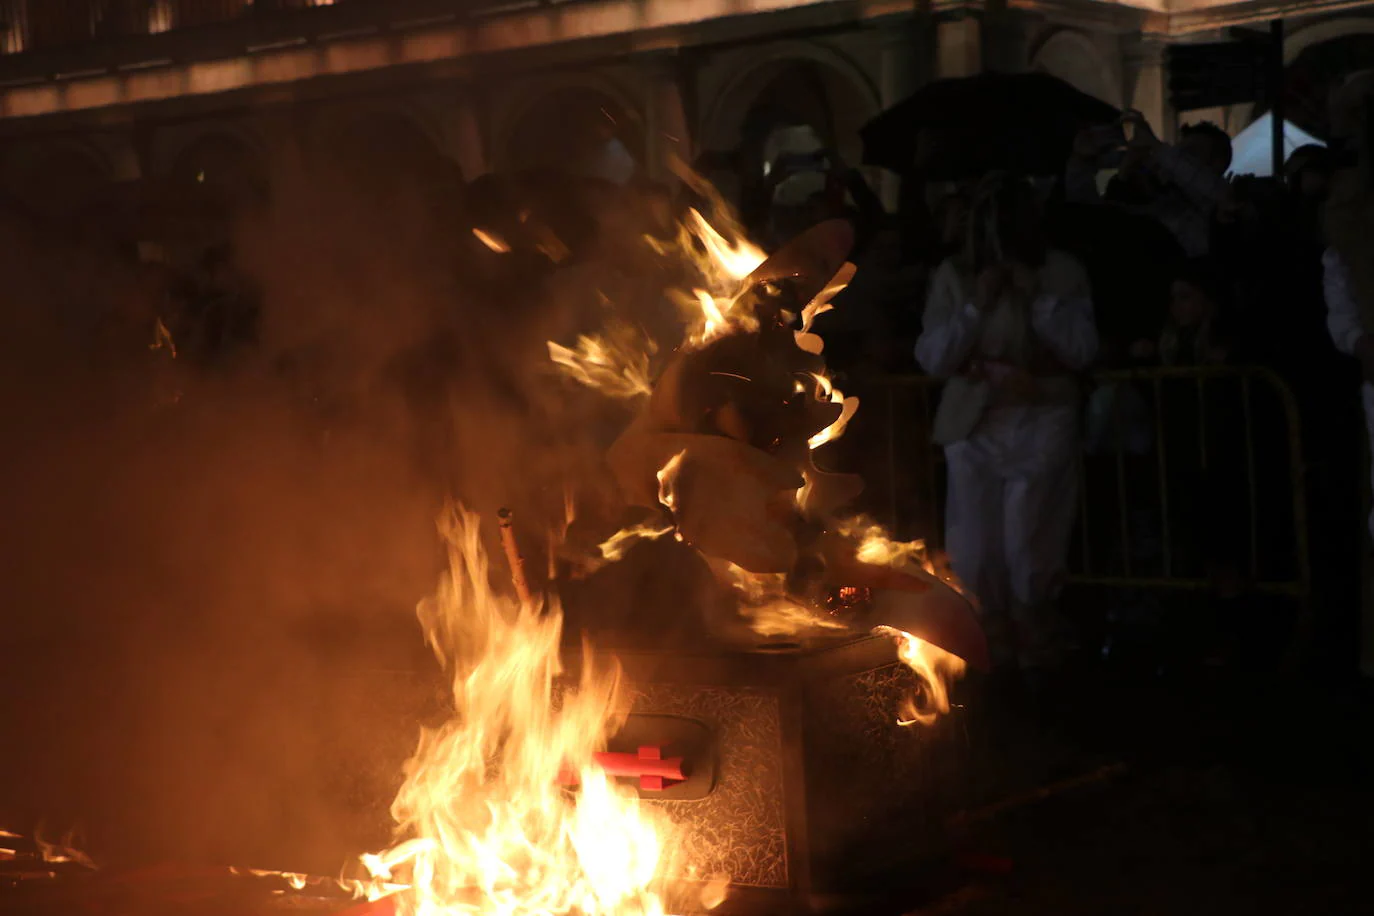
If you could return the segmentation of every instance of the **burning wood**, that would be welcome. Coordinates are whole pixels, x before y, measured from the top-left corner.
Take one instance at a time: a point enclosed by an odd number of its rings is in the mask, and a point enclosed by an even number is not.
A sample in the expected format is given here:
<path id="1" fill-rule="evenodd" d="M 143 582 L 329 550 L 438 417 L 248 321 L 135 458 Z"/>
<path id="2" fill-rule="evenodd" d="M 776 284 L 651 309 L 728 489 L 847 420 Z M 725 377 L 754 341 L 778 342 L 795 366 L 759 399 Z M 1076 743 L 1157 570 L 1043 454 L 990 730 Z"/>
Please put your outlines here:
<path id="1" fill-rule="evenodd" d="M 499 525 L 502 544 L 510 571 L 513 586 L 517 596 L 522 604 L 529 605 L 533 600 L 524 571 L 524 559 L 516 542 L 512 513 L 506 509 L 501 509 L 499 515 Z"/>

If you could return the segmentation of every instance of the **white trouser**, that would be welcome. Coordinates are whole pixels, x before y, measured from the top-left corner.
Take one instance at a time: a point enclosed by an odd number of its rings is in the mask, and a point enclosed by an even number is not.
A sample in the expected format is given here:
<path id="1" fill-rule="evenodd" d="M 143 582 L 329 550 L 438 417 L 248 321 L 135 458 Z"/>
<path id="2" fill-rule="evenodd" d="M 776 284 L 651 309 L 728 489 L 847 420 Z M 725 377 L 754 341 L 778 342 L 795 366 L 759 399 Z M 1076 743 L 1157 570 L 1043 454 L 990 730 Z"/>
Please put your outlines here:
<path id="1" fill-rule="evenodd" d="M 946 546 L 953 571 L 978 597 L 995 664 L 1016 659 L 1025 667 L 1051 664 L 1062 649 L 1062 631 L 1053 603 L 1064 578 L 1068 548 L 1077 509 L 1079 484 L 1076 456 L 1078 445 L 1077 410 L 1072 406 L 991 408 L 968 439 L 947 446 L 948 484 L 946 519 Z"/>
<path id="2" fill-rule="evenodd" d="M 1374 455 L 1374 385 L 1367 382 L 1362 385 L 1361 394 L 1367 430 L 1370 440 L 1371 455 Z M 1374 511 L 1372 511 L 1368 521 L 1371 537 L 1374 537 Z M 1374 461 L 1371 461 L 1371 468 L 1374 469 Z M 1370 482 L 1374 485 L 1374 479 Z"/>

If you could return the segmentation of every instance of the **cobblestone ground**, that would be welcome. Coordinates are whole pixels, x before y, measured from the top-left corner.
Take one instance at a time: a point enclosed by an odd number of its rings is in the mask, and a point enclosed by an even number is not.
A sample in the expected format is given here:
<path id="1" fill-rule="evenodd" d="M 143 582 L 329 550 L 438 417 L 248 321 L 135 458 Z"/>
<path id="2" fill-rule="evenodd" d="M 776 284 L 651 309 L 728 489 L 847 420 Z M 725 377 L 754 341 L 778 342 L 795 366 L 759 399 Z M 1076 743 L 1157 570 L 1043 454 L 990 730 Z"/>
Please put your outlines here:
<path id="1" fill-rule="evenodd" d="M 915 911 L 923 916 L 1067 916 L 1107 914 L 1324 914 L 1335 916 L 1374 912 L 1367 878 L 1374 831 L 1374 705 L 1358 691 L 1310 691 L 1272 682 L 1115 691 L 1095 689 L 1046 732 L 1027 727 L 1006 729 L 1005 762 L 1055 758 L 1058 769 L 1091 772 L 1108 756 L 1123 765 L 1112 776 L 992 813 L 968 828 L 961 845 L 979 861 L 998 864 L 971 875 L 963 886 Z M 1044 746 L 1057 745 L 1059 754 L 1045 755 Z"/>

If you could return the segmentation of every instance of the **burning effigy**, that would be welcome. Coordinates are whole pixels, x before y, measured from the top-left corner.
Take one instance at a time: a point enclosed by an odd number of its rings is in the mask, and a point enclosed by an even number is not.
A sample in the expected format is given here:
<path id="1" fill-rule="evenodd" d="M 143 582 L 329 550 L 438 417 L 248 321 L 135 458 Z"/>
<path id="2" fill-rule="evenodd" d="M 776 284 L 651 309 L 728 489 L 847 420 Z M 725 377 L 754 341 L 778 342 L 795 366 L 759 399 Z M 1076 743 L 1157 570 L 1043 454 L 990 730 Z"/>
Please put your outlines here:
<path id="1" fill-rule="evenodd" d="M 561 912 L 643 914 L 713 908 L 727 899 L 726 889 L 787 897 L 812 882 L 799 831 L 806 805 L 788 794 L 809 792 L 786 761 L 800 723 L 778 700 L 806 679 L 801 669 L 836 664 L 823 650 L 864 643 L 862 666 L 877 646 L 917 676 L 916 689 L 886 710 L 889 729 L 931 724 L 950 709 L 948 687 L 968 663 L 986 665 L 986 649 L 968 599 L 948 576 L 938 576 L 920 544 L 894 543 L 876 524 L 843 513 L 862 488 L 860 479 L 819 469 L 812 452 L 841 435 L 858 406 L 828 379 L 813 322 L 855 271 L 844 259 L 853 241 L 848 223 L 822 223 L 768 259 L 740 239 L 729 240 L 696 210 L 690 210 L 675 254 L 692 253 L 701 276 L 681 297 L 692 319 L 672 349 L 633 332 L 615 315 L 606 333 L 549 345 L 551 358 L 576 382 L 635 406 L 607 453 L 606 466 L 626 510 L 640 518 L 606 538 L 573 571 L 584 583 L 637 555 L 680 588 L 671 568 L 696 570 L 699 583 L 685 588 L 687 608 L 639 608 L 646 614 L 701 611 L 706 639 L 691 645 L 638 644 L 610 666 L 587 644 L 570 654 L 560 639 L 561 609 L 555 596 L 532 597 L 509 525 L 503 528 L 515 597 L 492 591 L 476 519 L 460 512 L 448 524 L 453 566 L 439 595 L 420 611 L 431 643 L 453 677 L 455 718 L 423 737 L 393 809 L 403 840 L 390 850 L 364 859 L 374 879 L 407 888 L 382 900 L 408 914 Z M 614 640 L 586 611 L 577 618 L 584 632 Z M 593 585 L 577 597 L 584 606 L 608 600 Z M 650 357 L 667 349 L 667 360 L 655 373 Z"/>
<path id="2" fill-rule="evenodd" d="M 444 716 L 422 730 L 390 808 L 395 838 L 334 880 L 266 870 L 218 868 L 197 876 L 200 888 L 252 881 L 243 911 L 269 912 L 283 905 L 371 916 L 526 914 L 637 916 L 737 908 L 793 908 L 885 890 L 873 873 L 897 874 L 891 850 L 921 849 L 941 780 L 959 767 L 959 745 L 939 736 L 952 708 L 949 689 L 967 666 L 986 666 L 988 654 L 970 600 L 918 542 L 901 543 L 851 508 L 863 480 L 819 467 L 815 451 L 842 435 L 859 406 L 828 377 L 815 321 L 854 274 L 848 223 L 821 223 L 770 257 L 751 246 L 719 205 L 708 216 L 688 209 L 675 239 L 642 240 L 683 279 L 668 294 L 682 319 L 663 337 L 645 330 L 634 307 L 605 292 L 601 326 L 548 345 L 551 367 L 580 390 L 613 403 L 622 421 L 610 433 L 596 479 L 567 486 L 562 523 L 500 524 L 505 556 L 488 549 L 498 522 L 454 505 L 440 519 L 449 562 L 437 592 L 419 605 L 418 619 L 447 683 Z M 478 225 L 473 236 L 497 257 L 510 252 L 504 235 Z M 26 859 L 26 875 L 59 872 L 41 855 Z M 214 893 L 206 890 L 183 909 L 201 910 Z"/>

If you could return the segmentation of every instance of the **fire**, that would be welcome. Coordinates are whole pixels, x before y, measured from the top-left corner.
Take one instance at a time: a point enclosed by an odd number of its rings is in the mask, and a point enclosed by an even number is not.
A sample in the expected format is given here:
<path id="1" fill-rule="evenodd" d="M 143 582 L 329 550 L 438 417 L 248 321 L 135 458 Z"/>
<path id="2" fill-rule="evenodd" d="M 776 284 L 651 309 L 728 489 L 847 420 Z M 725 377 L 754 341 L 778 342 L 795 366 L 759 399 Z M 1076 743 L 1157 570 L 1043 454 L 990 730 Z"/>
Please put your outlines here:
<path id="1" fill-rule="evenodd" d="M 604 336 L 582 335 L 578 337 L 575 348 L 569 348 L 552 341 L 546 342 L 550 357 L 569 377 L 612 398 L 631 399 L 649 395 L 652 391 L 650 362 L 657 349 L 656 344 L 626 325 L 613 325 Z"/>
<path id="2" fill-rule="evenodd" d="M 598 550 L 602 560 L 612 562 L 622 559 L 633 545 L 642 540 L 654 540 L 677 532 L 676 526 L 671 521 L 665 525 L 645 522 L 622 529 L 600 544 Z M 656 474 L 659 484 L 658 502 L 671 514 L 675 511 L 677 502 L 676 487 L 681 465 L 687 452 L 683 451 L 674 455 Z M 599 564 L 589 564 L 590 569 L 599 568 Z M 675 534 L 680 540 L 682 535 Z"/>
<path id="3" fill-rule="evenodd" d="M 921 725 L 928 726 L 950 710 L 949 684 L 964 674 L 966 666 L 962 659 L 904 631 L 887 627 L 879 627 L 874 630 L 875 635 L 891 636 L 896 640 L 898 656 L 922 681 L 925 701 L 919 703 L 916 697 L 909 698 L 903 705 L 898 722 L 901 726 Z"/>
<path id="4" fill-rule="evenodd" d="M 676 513 L 677 503 L 677 485 L 681 470 L 681 465 L 686 454 L 685 449 L 673 456 L 656 474 L 659 485 L 658 501 L 672 513 Z"/>
<path id="5" fill-rule="evenodd" d="M 873 629 L 874 635 L 893 637 L 896 641 L 899 660 L 908 666 L 921 680 L 925 696 L 922 704 L 914 697 L 906 700 L 898 720 L 899 726 L 930 725 L 949 710 L 949 688 L 953 681 L 963 676 L 967 666 L 964 660 L 907 632 L 895 628 L 883 626 Z M 938 569 L 923 541 L 898 542 L 890 538 L 882 527 L 863 518 L 850 521 L 841 527 L 842 533 L 859 541 L 855 554 L 860 562 L 897 568 L 913 565 L 962 591 L 950 571 Z"/>
<path id="6" fill-rule="evenodd" d="M 844 432 L 848 424 L 858 410 L 859 401 L 857 397 L 845 397 L 825 375 L 817 373 L 813 376 L 818 386 L 818 392 L 823 399 L 842 406 L 841 415 L 834 423 L 812 436 L 808 441 L 809 448 L 813 451 L 825 444 L 839 438 Z"/>
<path id="7" fill-rule="evenodd" d="M 664 825 L 640 807 L 635 792 L 615 786 L 592 761 L 620 720 L 619 672 L 584 648 L 578 683 L 562 685 L 560 611 L 514 600 L 492 590 L 476 517 L 456 509 L 442 526 L 449 543 L 450 569 L 435 596 L 417 609 L 430 646 L 451 676 L 455 713 L 444 726 L 424 730 L 392 809 L 399 842 L 387 851 L 362 858 L 374 879 L 410 886 L 395 898 L 397 913 L 430 916 L 581 913 L 590 916 L 662 916 L 663 905 L 657 889 L 667 837 Z M 559 788 L 559 775 L 565 768 L 579 773 L 580 789 L 574 793 Z"/>
<path id="8" fill-rule="evenodd" d="M 767 256 L 762 250 L 742 239 L 731 243 L 719 232 L 695 209 L 689 209 L 687 227 L 693 238 L 697 239 L 705 249 L 707 255 L 705 276 L 714 283 L 722 281 L 737 283 L 747 277 L 765 261 Z"/>
<path id="9" fill-rule="evenodd" d="M 846 288 L 856 273 L 855 265 L 847 263 L 821 292 L 816 295 L 803 309 L 801 315 L 802 326 L 794 335 L 797 346 L 804 351 L 816 355 L 823 353 L 824 343 L 822 338 L 811 330 L 815 320 L 818 316 L 834 309 L 832 301 L 835 296 Z"/>
<path id="10" fill-rule="evenodd" d="M 55 842 L 44 840 L 41 827 L 34 831 L 33 841 L 44 863 L 67 864 L 76 864 L 94 870 L 97 866 L 90 856 L 78 848 L 78 839 L 74 830 L 70 832 L 60 840 Z"/>
<path id="11" fill-rule="evenodd" d="M 155 321 L 153 341 L 149 345 L 149 349 L 153 351 L 166 350 L 174 360 L 177 356 L 177 350 L 174 338 L 161 317 L 157 317 Z"/>
<path id="12" fill-rule="evenodd" d="M 640 524 L 620 530 L 598 546 L 598 550 L 604 560 L 616 561 L 622 558 L 633 544 L 641 540 L 654 540 L 673 533 L 675 529 L 673 525 L 661 527 L 648 524 Z"/>
<path id="13" fill-rule="evenodd" d="M 509 253 L 511 249 L 510 245 L 503 239 L 500 236 L 478 227 L 473 227 L 472 234 L 490 250 L 497 253 Z"/>
<path id="14" fill-rule="evenodd" d="M 343 877 L 327 878 L 295 872 L 230 866 L 227 870 L 231 875 L 280 880 L 293 889 L 299 891 L 311 887 L 326 891 L 334 886 L 356 898 L 396 894 L 402 891 L 408 890 L 408 886 Z"/>
<path id="15" fill-rule="evenodd" d="M 725 335 L 758 330 L 758 319 L 745 299 L 750 290 L 744 282 L 766 261 L 765 253 L 749 243 L 712 187 L 678 163 L 678 176 L 707 199 L 716 226 L 696 209 L 688 210 L 675 244 L 664 245 L 649 237 L 645 241 L 664 257 L 686 258 L 695 269 L 697 281 L 674 293 L 687 318 L 685 347 L 697 349 Z M 757 634 L 767 637 L 794 636 L 847 626 L 788 594 L 786 576 L 753 574 L 731 563 L 711 562 L 719 577 L 734 587 L 742 613 Z M 550 343 L 550 356 L 576 378 L 614 397 L 639 396 L 652 388 L 646 361 L 634 347 L 611 347 L 594 338 L 580 338 L 578 352 Z M 913 698 L 899 721 L 903 724 L 928 724 L 948 709 L 948 684 L 963 673 L 964 661 L 904 631 L 881 627 L 873 632 L 897 637 L 899 658 L 919 675 L 926 685 L 927 701 L 919 706 Z M 952 575 L 937 573 L 922 542 L 901 543 L 890 539 L 882 528 L 863 520 L 839 524 L 837 533 L 856 542 L 855 556 L 861 563 L 899 568 L 910 565 L 953 584 Z M 812 330 L 817 317 L 832 309 L 832 299 L 851 282 L 856 268 L 846 263 L 800 311 L 800 328 L 793 333 L 797 348 L 815 356 L 824 352 L 824 340 Z M 810 436 L 807 443 L 812 451 L 841 437 L 860 406 L 858 397 L 846 397 L 827 375 L 812 374 L 815 398 L 840 406 L 839 416 L 829 425 Z M 603 561 L 619 559 L 636 540 L 665 537 L 674 527 L 646 523 L 622 530 L 599 546 Z M 658 472 L 660 503 L 675 515 L 677 507 L 676 485 L 683 454 L 677 455 Z M 814 466 L 800 468 L 803 483 L 792 500 L 798 512 L 808 516 L 817 480 Z M 797 380 L 797 393 L 807 390 L 805 378 Z"/>
<path id="16" fill-rule="evenodd" d="M 687 337 L 689 345 L 700 346 L 734 331 L 749 331 L 757 328 L 757 318 L 746 308 L 740 308 L 741 298 L 746 291 L 741 282 L 766 260 L 766 253 L 743 239 L 743 233 L 736 228 L 736 241 L 731 242 L 695 209 L 689 209 L 679 240 L 679 249 L 695 266 L 704 285 L 693 289 L 685 304 L 691 325 Z"/>
<path id="17" fill-rule="evenodd" d="M 785 574 L 754 574 L 731 562 L 712 562 L 712 567 L 718 577 L 730 583 L 740 601 L 740 609 L 754 632 L 766 638 L 797 636 L 818 631 L 844 629 L 844 624 L 807 607 L 788 597 Z"/>
<path id="18" fill-rule="evenodd" d="M 860 562 L 891 567 L 899 569 L 908 565 L 915 565 L 927 573 L 935 575 L 935 567 L 931 561 L 924 540 L 901 542 L 891 539 L 884 528 L 867 517 L 861 516 L 841 523 L 838 530 L 842 534 L 859 542 L 854 555 Z"/>

